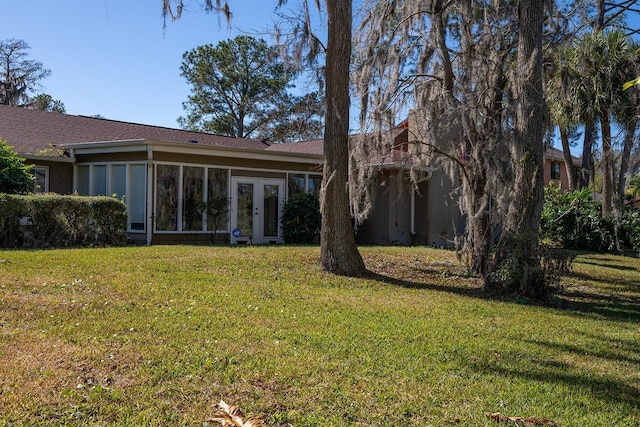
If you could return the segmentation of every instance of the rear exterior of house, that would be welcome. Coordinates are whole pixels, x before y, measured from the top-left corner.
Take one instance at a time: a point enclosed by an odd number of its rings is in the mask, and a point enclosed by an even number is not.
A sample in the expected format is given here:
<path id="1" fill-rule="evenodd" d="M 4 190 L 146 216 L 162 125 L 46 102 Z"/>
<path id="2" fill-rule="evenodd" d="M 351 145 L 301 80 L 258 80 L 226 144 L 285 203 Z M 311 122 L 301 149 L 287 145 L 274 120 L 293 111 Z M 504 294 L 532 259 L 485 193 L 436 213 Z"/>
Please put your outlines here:
<path id="1" fill-rule="evenodd" d="M 289 194 L 302 191 L 320 191 L 322 154 L 308 148 L 302 152 L 270 151 L 268 145 L 260 141 L 219 136 L 195 132 L 5 106 L 0 106 L 0 136 L 31 164 L 36 178 L 36 191 L 69 194 L 114 196 L 125 200 L 129 216 L 128 235 L 133 242 L 144 244 L 209 242 L 213 240 L 240 244 L 283 243 L 280 222 L 282 207 Z M 221 223 L 205 213 L 207 202 L 223 197 L 230 201 L 230 219 Z"/>
<path id="2" fill-rule="evenodd" d="M 270 244 L 283 242 L 280 223 L 283 205 L 287 198 L 298 192 L 319 192 L 322 178 L 323 140 L 270 145 L 256 140 L 228 137 L 168 128 L 5 106 L 0 105 L 0 136 L 33 166 L 37 191 L 69 194 L 114 196 L 125 200 L 129 216 L 128 237 L 138 244 L 225 242 L 236 244 Z M 387 159 L 370 159 L 377 172 L 373 210 L 355 234 L 359 244 L 453 246 L 455 237 L 464 227 L 456 197 L 457 184 L 442 170 L 430 168 L 421 172 L 422 177 L 416 184 L 410 181 L 407 161 L 411 151 L 408 135 L 410 125 L 408 121 L 389 133 Z M 564 182 L 566 171 L 561 155 L 554 152 L 546 157 L 545 176 L 555 180 L 558 176 L 556 163 L 561 164 L 558 182 Z M 228 221 L 218 221 L 205 207 L 220 198 L 230 200 L 230 215 Z"/>

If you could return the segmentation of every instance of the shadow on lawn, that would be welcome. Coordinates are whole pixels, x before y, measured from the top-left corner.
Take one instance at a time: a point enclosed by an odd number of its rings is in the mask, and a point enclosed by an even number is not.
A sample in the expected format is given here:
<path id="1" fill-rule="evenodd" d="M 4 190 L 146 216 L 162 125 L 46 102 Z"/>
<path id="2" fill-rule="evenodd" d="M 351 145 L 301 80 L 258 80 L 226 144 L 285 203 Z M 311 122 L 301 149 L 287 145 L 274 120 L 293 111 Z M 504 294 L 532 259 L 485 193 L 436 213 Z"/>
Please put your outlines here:
<path id="1" fill-rule="evenodd" d="M 588 391 L 594 398 L 614 403 L 622 403 L 640 411 L 640 391 L 637 386 L 627 381 L 609 376 L 594 375 L 591 371 L 582 369 L 567 363 L 555 360 L 545 360 L 534 357 L 530 354 L 503 354 L 500 360 L 493 360 L 486 358 L 470 362 L 471 369 L 481 373 L 528 380 L 550 384 L 559 384 L 570 390 Z M 585 349 L 569 349 L 578 353 Z M 541 346 L 548 343 L 540 343 Z"/>
<path id="2" fill-rule="evenodd" d="M 569 277 L 586 282 L 595 281 L 602 283 L 606 286 L 605 292 L 598 293 L 590 286 L 579 288 L 570 287 L 556 296 L 561 303 L 563 311 L 576 313 L 580 315 L 605 318 L 611 320 L 640 322 L 640 284 L 629 281 L 614 281 L 586 275 L 581 273 L 572 273 Z M 434 276 L 433 281 L 397 278 L 374 272 L 368 271 L 367 278 L 396 286 L 412 289 L 420 289 L 446 292 L 463 296 L 485 300 L 492 300 L 522 304 L 524 301 L 514 298 L 507 298 L 503 295 L 492 295 L 483 293 L 477 281 L 470 279 L 449 278 L 452 284 L 445 284 Z M 616 295 L 615 289 L 626 292 L 627 296 Z"/>
<path id="3" fill-rule="evenodd" d="M 640 283 L 629 280 L 613 280 L 600 276 L 594 276 L 582 273 L 572 273 L 569 278 L 578 283 L 568 286 L 559 296 L 565 309 L 588 315 L 602 316 L 612 320 L 640 322 Z M 595 282 L 603 283 L 603 287 L 595 288 L 588 283 Z"/>
<path id="4" fill-rule="evenodd" d="M 430 283 L 414 280 L 400 279 L 378 273 L 368 271 L 365 277 L 369 279 L 392 285 L 410 289 L 419 289 L 446 292 L 456 294 L 463 296 L 484 299 L 490 299 L 488 296 L 484 294 L 479 286 L 463 285 L 447 285 L 436 283 Z M 456 279 L 452 277 L 450 281 L 455 281 Z"/>

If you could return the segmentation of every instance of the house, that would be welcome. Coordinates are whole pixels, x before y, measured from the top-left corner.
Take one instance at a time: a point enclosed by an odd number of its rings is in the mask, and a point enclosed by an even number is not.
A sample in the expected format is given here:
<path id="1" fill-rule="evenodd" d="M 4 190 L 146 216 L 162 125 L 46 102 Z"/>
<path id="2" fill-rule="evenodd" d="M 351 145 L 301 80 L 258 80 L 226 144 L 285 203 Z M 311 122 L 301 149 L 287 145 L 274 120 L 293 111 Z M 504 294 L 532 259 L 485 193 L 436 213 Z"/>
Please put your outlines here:
<path id="1" fill-rule="evenodd" d="M 280 219 L 284 201 L 291 195 L 302 191 L 319 192 L 322 176 L 322 140 L 281 144 L 269 144 L 256 140 L 228 137 L 176 129 L 0 105 L 0 136 L 32 165 L 39 191 L 63 194 L 112 195 L 124 199 L 129 213 L 128 233 L 130 240 L 141 244 L 190 243 L 209 241 L 212 232 L 232 243 L 272 244 L 282 242 Z M 448 183 L 438 174 L 428 176 L 416 185 L 411 184 L 402 161 L 406 156 L 406 125 L 393 132 L 389 159 L 377 159 L 379 173 L 375 207 L 356 235 L 359 242 L 369 244 L 425 244 L 448 245 L 454 233 L 454 225 L 459 224 L 459 213 L 454 201 L 442 199 L 448 192 Z M 206 203 L 216 197 L 227 197 L 231 202 L 231 214 L 227 223 L 215 227 L 205 212 Z"/>
<path id="2" fill-rule="evenodd" d="M 564 157 L 563 151 L 553 147 L 546 147 L 544 154 L 544 180 L 546 185 L 552 184 L 567 190 L 570 188 L 567 168 L 567 164 Z M 579 176 L 581 165 L 580 160 L 572 155 L 572 166 L 576 172 L 576 176 Z"/>

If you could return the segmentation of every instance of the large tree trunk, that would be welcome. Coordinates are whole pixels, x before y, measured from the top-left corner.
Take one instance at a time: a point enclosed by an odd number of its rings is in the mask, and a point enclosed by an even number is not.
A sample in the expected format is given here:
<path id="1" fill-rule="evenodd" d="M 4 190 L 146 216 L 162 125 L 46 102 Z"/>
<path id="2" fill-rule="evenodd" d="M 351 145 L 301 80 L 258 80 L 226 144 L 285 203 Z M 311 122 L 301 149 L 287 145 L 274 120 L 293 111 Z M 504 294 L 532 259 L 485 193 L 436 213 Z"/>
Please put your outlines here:
<path id="1" fill-rule="evenodd" d="M 593 174 L 593 169 L 591 160 L 593 143 L 594 141 L 595 126 L 593 123 L 585 125 L 581 167 L 581 173 L 579 185 L 579 189 L 589 188 L 590 179 Z"/>
<path id="2" fill-rule="evenodd" d="M 605 108 L 600 115 L 602 130 L 602 157 L 601 166 L 603 173 L 602 202 L 602 214 L 604 217 L 612 215 L 613 187 L 613 152 L 611 142 L 611 127 L 609 110 Z"/>
<path id="3" fill-rule="evenodd" d="M 519 0 L 519 25 L 516 78 L 513 83 L 516 113 L 514 126 L 515 134 L 512 149 L 512 163 L 514 170 L 514 179 L 512 199 L 506 216 L 503 234 L 499 243 L 496 268 L 508 267 L 509 275 L 502 284 L 522 295 L 528 297 L 541 298 L 546 296 L 547 290 L 537 248 L 539 243 L 538 234 L 543 201 L 543 117 L 542 58 L 542 28 L 544 12 L 544 2 L 537 0 Z"/>
<path id="4" fill-rule="evenodd" d="M 352 7 L 351 0 L 327 0 L 328 28 L 328 39 L 325 74 L 326 84 L 326 112 L 324 142 L 324 162 L 321 207 L 322 216 L 320 264 L 323 270 L 340 275 L 357 276 L 364 274 L 366 270 L 356 245 L 354 231 L 351 219 L 348 183 L 349 137 L 349 77 L 351 50 L 352 18 Z"/>
<path id="5" fill-rule="evenodd" d="M 560 133 L 563 150 L 563 155 L 565 162 L 568 180 L 568 191 L 574 191 L 576 184 L 576 171 L 574 166 L 572 157 L 566 128 L 563 126 L 559 126 Z"/>

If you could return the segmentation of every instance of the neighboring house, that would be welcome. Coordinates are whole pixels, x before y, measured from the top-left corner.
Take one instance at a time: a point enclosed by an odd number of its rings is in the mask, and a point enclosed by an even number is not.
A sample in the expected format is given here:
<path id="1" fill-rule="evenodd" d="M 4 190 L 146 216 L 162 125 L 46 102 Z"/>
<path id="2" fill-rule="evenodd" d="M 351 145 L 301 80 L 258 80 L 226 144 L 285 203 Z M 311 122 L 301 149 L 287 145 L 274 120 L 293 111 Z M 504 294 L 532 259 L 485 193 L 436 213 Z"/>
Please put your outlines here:
<path id="1" fill-rule="evenodd" d="M 322 140 L 271 145 L 255 140 L 220 136 L 182 130 L 0 105 L 0 136 L 34 167 L 38 191 L 63 194 L 108 195 L 124 198 L 129 214 L 128 234 L 131 240 L 143 244 L 207 242 L 214 230 L 204 211 L 207 201 L 217 196 L 229 197 L 231 204 L 231 214 L 228 222 L 215 231 L 220 237 L 233 243 L 269 244 L 282 242 L 280 219 L 283 205 L 288 196 L 302 191 L 319 192 L 322 175 Z M 456 204 L 449 196 L 451 185 L 443 175 L 432 171 L 415 188 L 410 182 L 405 168 L 407 125 L 394 130 L 388 159 L 378 159 L 379 176 L 374 210 L 356 234 L 358 242 L 369 244 L 423 244 L 449 246 L 460 218 Z"/>
<path id="2" fill-rule="evenodd" d="M 544 180 L 546 185 L 553 184 L 560 187 L 565 190 L 569 190 L 569 181 L 566 160 L 565 162 L 563 151 L 553 147 L 546 147 L 544 154 Z M 580 160 L 572 155 L 573 166 L 571 165 L 576 171 L 576 176 L 579 176 L 581 164 Z"/>

